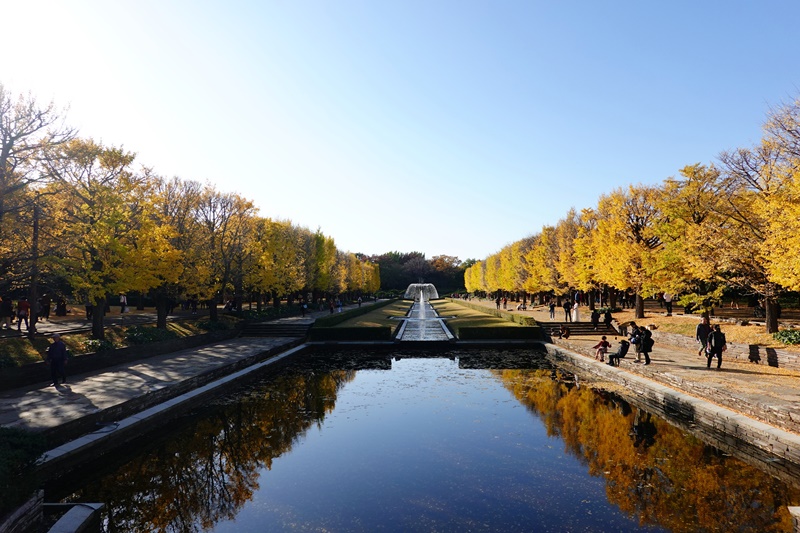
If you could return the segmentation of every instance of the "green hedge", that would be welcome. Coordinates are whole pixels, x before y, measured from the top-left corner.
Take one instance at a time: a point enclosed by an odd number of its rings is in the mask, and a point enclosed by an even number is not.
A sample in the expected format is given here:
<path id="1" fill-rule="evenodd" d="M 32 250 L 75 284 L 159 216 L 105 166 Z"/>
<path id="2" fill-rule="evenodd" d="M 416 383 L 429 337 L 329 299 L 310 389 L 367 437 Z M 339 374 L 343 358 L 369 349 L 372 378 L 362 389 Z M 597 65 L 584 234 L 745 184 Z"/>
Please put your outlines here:
<path id="1" fill-rule="evenodd" d="M 372 305 L 367 305 L 340 313 L 336 313 L 316 319 L 312 328 L 312 332 L 317 328 L 329 328 L 337 325 L 347 320 L 366 314 L 375 310 L 386 306 L 395 301 L 396 300 L 385 300 Z"/>
<path id="2" fill-rule="evenodd" d="M 507 311 L 487 307 L 482 305 L 459 299 L 447 299 L 453 302 L 484 313 L 525 326 L 537 326 L 538 323 L 532 317 L 511 313 Z"/>
<path id="3" fill-rule="evenodd" d="M 531 327 L 525 326 L 521 327 L 513 326 L 505 327 L 470 327 L 454 328 L 453 332 L 459 340 L 543 340 L 543 330 L 539 327 Z"/>
<path id="4" fill-rule="evenodd" d="M 800 330 L 782 330 L 773 334 L 773 337 L 777 340 L 787 345 L 791 345 L 800 344 Z"/>
<path id="5" fill-rule="evenodd" d="M 154 342 L 164 341 L 178 338 L 178 334 L 174 331 L 166 329 L 160 329 L 156 327 L 148 326 L 140 326 L 136 325 L 127 329 L 126 334 L 126 339 L 130 344 L 139 345 Z"/>
<path id="6" fill-rule="evenodd" d="M 34 491 L 37 485 L 34 469 L 37 459 L 46 449 L 45 440 L 41 435 L 28 432 L 20 429 L 0 427 L 0 517 L 13 510 L 27 500 Z"/>
<path id="7" fill-rule="evenodd" d="M 395 328 L 386 326 L 380 327 L 315 327 L 310 330 L 310 341 L 392 341 Z"/>

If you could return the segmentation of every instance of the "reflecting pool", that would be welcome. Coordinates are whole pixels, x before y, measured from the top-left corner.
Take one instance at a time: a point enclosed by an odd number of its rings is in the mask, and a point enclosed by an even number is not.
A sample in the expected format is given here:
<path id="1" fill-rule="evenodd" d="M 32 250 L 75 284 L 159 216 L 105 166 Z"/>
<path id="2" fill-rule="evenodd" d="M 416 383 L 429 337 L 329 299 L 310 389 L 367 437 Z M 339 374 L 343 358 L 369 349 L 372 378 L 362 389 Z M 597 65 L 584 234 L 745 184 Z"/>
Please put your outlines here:
<path id="1" fill-rule="evenodd" d="M 792 531 L 787 505 L 800 504 L 800 490 L 728 456 L 616 396 L 576 385 L 573 377 L 549 366 L 543 356 L 529 351 L 451 352 L 444 357 L 421 357 L 419 352 L 380 354 L 318 352 L 305 355 L 208 405 L 101 461 L 83 479 L 69 478 L 47 487 L 48 498 L 107 503 L 106 526 L 109 531 L 603 531 Z"/>

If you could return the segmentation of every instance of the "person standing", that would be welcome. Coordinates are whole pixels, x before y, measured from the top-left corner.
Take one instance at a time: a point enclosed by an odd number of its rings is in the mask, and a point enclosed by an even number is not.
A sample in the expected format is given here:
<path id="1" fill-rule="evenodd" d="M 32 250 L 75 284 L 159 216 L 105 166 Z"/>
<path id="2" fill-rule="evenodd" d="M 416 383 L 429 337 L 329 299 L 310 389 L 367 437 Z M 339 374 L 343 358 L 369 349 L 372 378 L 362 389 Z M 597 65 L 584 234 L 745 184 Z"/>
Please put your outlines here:
<path id="1" fill-rule="evenodd" d="M 664 301 L 666 309 L 666 316 L 672 316 L 672 305 L 673 295 L 669 293 L 664 293 L 663 296 Z"/>
<path id="2" fill-rule="evenodd" d="M 603 316 L 604 322 L 606 329 L 612 328 L 611 327 L 613 321 L 613 317 L 611 312 L 610 309 L 606 309 Z"/>
<path id="3" fill-rule="evenodd" d="M 711 368 L 711 362 L 714 357 L 717 357 L 717 370 L 721 369 L 722 358 L 722 354 L 727 348 L 726 339 L 724 333 L 722 333 L 719 324 L 713 326 L 713 329 L 708 337 L 707 368 Z"/>
<path id="4" fill-rule="evenodd" d="M 125 294 L 120 294 L 120 314 L 125 313 L 126 311 L 127 303 L 127 299 Z"/>
<path id="5" fill-rule="evenodd" d="M 579 322 L 580 318 L 579 303 L 576 301 L 573 307 L 572 313 L 573 313 L 572 317 L 572 321 L 575 322 Z"/>
<path id="6" fill-rule="evenodd" d="M 555 302 L 551 299 L 549 303 L 549 312 L 550 320 L 554 320 L 555 318 L 555 310 L 556 306 Z"/>
<path id="7" fill-rule="evenodd" d="M 652 332 L 646 328 L 642 328 L 641 347 L 641 352 L 644 356 L 645 360 L 645 365 L 649 365 L 651 362 L 649 354 L 651 353 L 654 343 L 652 336 Z"/>
<path id="8" fill-rule="evenodd" d="M 595 330 L 597 330 L 599 325 L 600 314 L 598 310 L 594 308 L 591 312 L 590 317 L 590 322 L 592 323 L 594 331 Z"/>
<path id="9" fill-rule="evenodd" d="M 698 352 L 698 357 L 702 354 L 707 354 L 707 349 L 709 336 L 712 330 L 710 324 L 708 316 L 704 316 L 701 322 L 696 329 L 696 341 L 700 344 L 700 348 Z"/>
<path id="10" fill-rule="evenodd" d="M 67 351 L 66 346 L 61 339 L 59 334 L 55 333 L 52 338 L 53 341 L 47 350 L 46 362 L 50 364 L 51 380 L 51 386 L 57 386 L 60 377 L 62 380 L 62 384 L 66 382 L 65 368 L 67 360 Z"/>
<path id="11" fill-rule="evenodd" d="M 629 338 L 630 344 L 634 346 L 634 350 L 636 355 L 635 363 L 641 363 L 641 348 L 642 334 L 640 328 L 634 322 L 631 326 L 631 332 Z"/>
<path id="12" fill-rule="evenodd" d="M 571 301 L 568 299 L 564 302 L 563 306 L 565 313 L 565 321 L 570 323 L 571 319 L 571 315 L 572 305 Z"/>

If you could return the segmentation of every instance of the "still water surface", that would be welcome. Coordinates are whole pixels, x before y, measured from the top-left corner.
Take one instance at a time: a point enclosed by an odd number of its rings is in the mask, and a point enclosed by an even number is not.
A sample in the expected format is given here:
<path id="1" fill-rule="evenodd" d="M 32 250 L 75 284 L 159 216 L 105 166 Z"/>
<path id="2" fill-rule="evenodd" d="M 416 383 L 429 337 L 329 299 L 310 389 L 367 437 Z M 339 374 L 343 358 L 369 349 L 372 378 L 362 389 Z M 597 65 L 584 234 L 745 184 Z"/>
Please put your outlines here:
<path id="1" fill-rule="evenodd" d="M 550 367 L 540 355 L 523 352 L 492 352 L 452 352 L 449 358 L 418 358 L 409 354 L 378 355 L 323 353 L 307 355 L 176 422 L 166 433 L 142 439 L 86 477 L 52 489 L 68 499 L 108 503 L 108 531 L 603 531 L 792 531 L 786 504 L 800 503 L 800 491 L 728 456 L 615 396 L 576 386 L 572 377 Z"/>

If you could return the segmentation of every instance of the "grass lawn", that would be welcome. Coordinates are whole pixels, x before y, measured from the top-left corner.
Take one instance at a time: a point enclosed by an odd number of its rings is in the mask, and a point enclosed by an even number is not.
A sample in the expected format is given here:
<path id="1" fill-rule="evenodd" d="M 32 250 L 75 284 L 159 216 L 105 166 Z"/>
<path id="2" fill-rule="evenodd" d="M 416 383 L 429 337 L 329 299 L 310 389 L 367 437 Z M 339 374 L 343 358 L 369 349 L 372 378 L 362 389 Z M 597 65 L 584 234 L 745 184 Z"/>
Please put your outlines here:
<path id="1" fill-rule="evenodd" d="M 398 320 L 391 317 L 404 317 L 407 313 L 411 306 L 411 301 L 398 300 L 386 306 L 374 310 L 336 325 L 335 327 L 394 327 L 398 325 Z"/>
<path id="2" fill-rule="evenodd" d="M 448 319 L 445 321 L 451 329 L 455 329 L 477 327 L 522 327 L 521 325 L 511 321 L 496 317 L 451 301 L 444 300 L 431 302 L 434 307 L 441 316 L 455 316 L 456 318 Z"/>
<path id="3" fill-rule="evenodd" d="M 446 320 L 448 325 L 452 324 L 457 327 L 520 327 L 520 325 L 446 300 L 433 300 L 432 305 L 441 316 L 456 316 L 456 318 Z M 377 327 L 384 326 L 395 327 L 398 323 L 397 317 L 405 317 L 411 306 L 411 301 L 405 300 L 400 300 L 389 305 L 343 322 L 334 327 Z"/>

